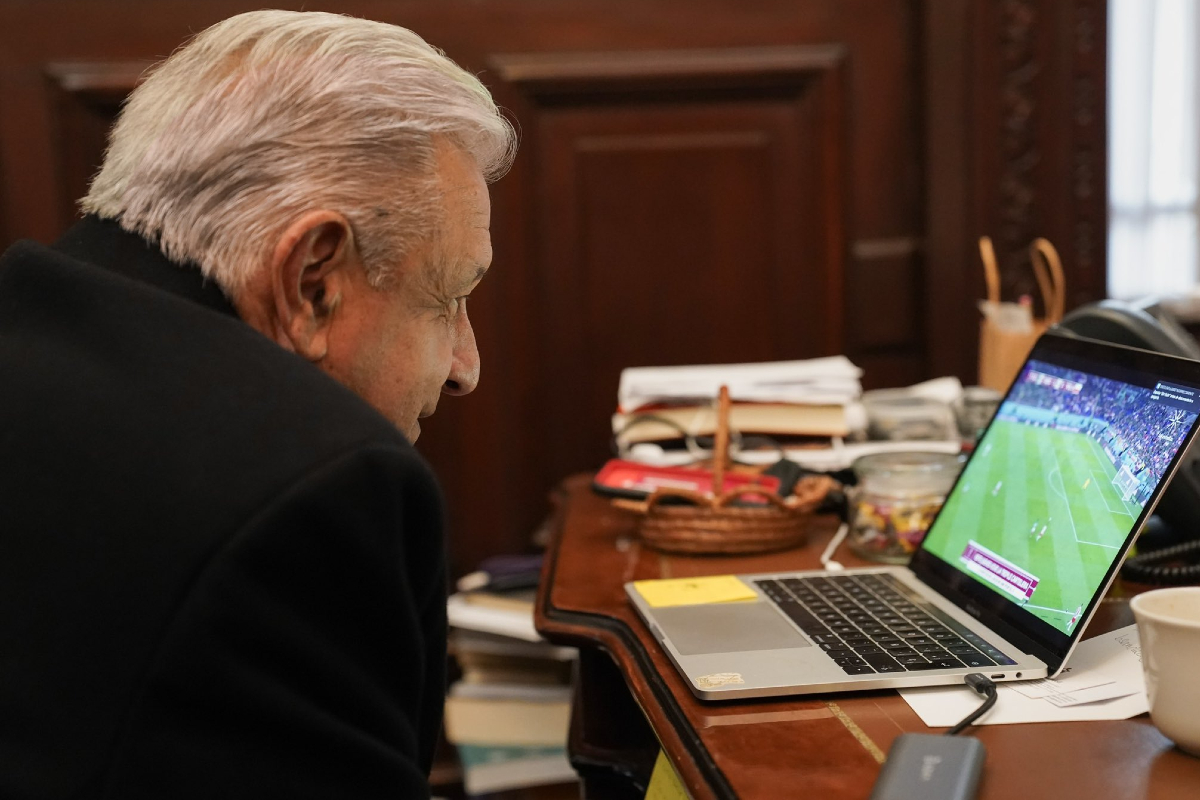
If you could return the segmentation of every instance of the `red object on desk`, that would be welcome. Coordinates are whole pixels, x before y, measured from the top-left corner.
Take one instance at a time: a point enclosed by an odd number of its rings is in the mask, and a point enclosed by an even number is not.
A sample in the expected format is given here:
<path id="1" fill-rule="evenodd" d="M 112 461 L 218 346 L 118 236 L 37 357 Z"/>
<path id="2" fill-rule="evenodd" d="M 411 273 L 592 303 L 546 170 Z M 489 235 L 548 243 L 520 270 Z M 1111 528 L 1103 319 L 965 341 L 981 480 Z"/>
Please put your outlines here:
<path id="1" fill-rule="evenodd" d="M 712 470 L 684 467 L 660 467 L 619 459 L 612 459 L 605 464 L 593 479 L 593 486 L 597 492 L 608 495 L 641 499 L 661 488 L 684 489 L 700 493 L 712 492 L 714 479 Z M 721 494 L 736 488 L 752 485 L 761 486 L 764 490 L 778 493 L 781 481 L 775 476 L 726 472 L 723 477 Z M 753 495 L 745 497 L 746 502 L 753 503 Z"/>

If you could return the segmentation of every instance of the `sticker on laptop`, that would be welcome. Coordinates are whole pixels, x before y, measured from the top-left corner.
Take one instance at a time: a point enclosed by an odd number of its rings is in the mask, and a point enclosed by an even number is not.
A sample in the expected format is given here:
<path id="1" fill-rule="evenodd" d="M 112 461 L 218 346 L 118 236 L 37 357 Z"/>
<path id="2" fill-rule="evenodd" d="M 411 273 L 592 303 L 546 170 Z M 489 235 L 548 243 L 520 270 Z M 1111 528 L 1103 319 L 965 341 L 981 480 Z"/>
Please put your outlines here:
<path id="1" fill-rule="evenodd" d="M 722 672 L 697 677 L 694 682 L 698 688 L 705 689 L 713 689 L 731 685 L 744 684 L 745 682 L 741 674 L 734 672 Z"/>

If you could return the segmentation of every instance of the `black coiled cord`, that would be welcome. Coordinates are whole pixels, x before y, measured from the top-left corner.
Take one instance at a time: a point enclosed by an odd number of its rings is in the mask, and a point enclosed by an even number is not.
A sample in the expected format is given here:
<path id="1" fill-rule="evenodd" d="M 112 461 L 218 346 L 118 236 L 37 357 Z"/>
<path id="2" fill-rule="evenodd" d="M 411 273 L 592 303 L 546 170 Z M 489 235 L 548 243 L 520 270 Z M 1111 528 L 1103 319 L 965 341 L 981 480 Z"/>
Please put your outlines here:
<path id="1" fill-rule="evenodd" d="M 1139 554 L 1127 559 L 1121 570 L 1121 576 L 1124 580 L 1140 583 L 1170 585 L 1191 584 L 1200 580 L 1200 539 Z M 1189 557 L 1198 563 L 1174 563 Z"/>

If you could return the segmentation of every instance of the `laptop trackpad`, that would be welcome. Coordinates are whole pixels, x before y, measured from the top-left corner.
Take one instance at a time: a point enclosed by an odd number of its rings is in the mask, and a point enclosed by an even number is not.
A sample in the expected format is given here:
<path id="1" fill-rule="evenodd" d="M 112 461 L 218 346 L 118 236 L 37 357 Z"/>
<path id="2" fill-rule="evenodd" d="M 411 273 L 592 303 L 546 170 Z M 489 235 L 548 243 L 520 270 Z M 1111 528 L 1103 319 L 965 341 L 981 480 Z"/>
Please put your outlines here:
<path id="1" fill-rule="evenodd" d="M 666 637 L 682 655 L 695 655 L 711 653 L 794 648 L 811 646 L 809 642 L 785 620 L 773 606 L 763 602 L 736 602 L 730 603 L 654 608 L 654 619 Z"/>

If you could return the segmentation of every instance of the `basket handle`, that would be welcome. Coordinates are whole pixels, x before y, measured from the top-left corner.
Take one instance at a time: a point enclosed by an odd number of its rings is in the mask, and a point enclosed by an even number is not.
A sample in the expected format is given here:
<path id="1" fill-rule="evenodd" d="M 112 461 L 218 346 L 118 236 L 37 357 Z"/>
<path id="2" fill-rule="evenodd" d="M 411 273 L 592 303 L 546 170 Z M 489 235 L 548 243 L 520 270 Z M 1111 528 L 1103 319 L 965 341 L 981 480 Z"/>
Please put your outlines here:
<path id="1" fill-rule="evenodd" d="M 759 484 L 749 484 L 733 489 L 726 493 L 715 497 L 683 488 L 658 488 L 647 499 L 639 501 L 617 498 L 612 501 L 614 506 L 639 513 L 647 513 L 667 498 L 685 499 L 697 506 L 720 508 L 743 496 L 752 496 L 765 497 L 770 503 L 783 510 L 795 510 L 793 505 L 781 498 L 773 491 Z"/>
<path id="2" fill-rule="evenodd" d="M 713 468 L 713 481 L 712 494 L 715 498 L 722 493 L 729 449 L 730 433 L 729 422 L 731 402 L 728 386 L 723 384 L 719 389 L 717 405 L 717 422 L 714 437 Z"/>
<path id="3" fill-rule="evenodd" d="M 667 498 L 683 499 L 691 502 L 698 506 L 709 506 L 712 499 L 705 494 L 691 490 L 671 487 L 655 489 L 647 499 L 641 502 L 644 507 L 643 513 L 648 513 L 662 501 Z"/>
<path id="4" fill-rule="evenodd" d="M 717 497 L 713 504 L 713 508 L 722 508 L 741 497 L 749 495 L 766 498 L 770 503 L 782 510 L 789 511 L 793 509 L 775 492 L 758 485 L 751 484 L 735 488 Z"/>

